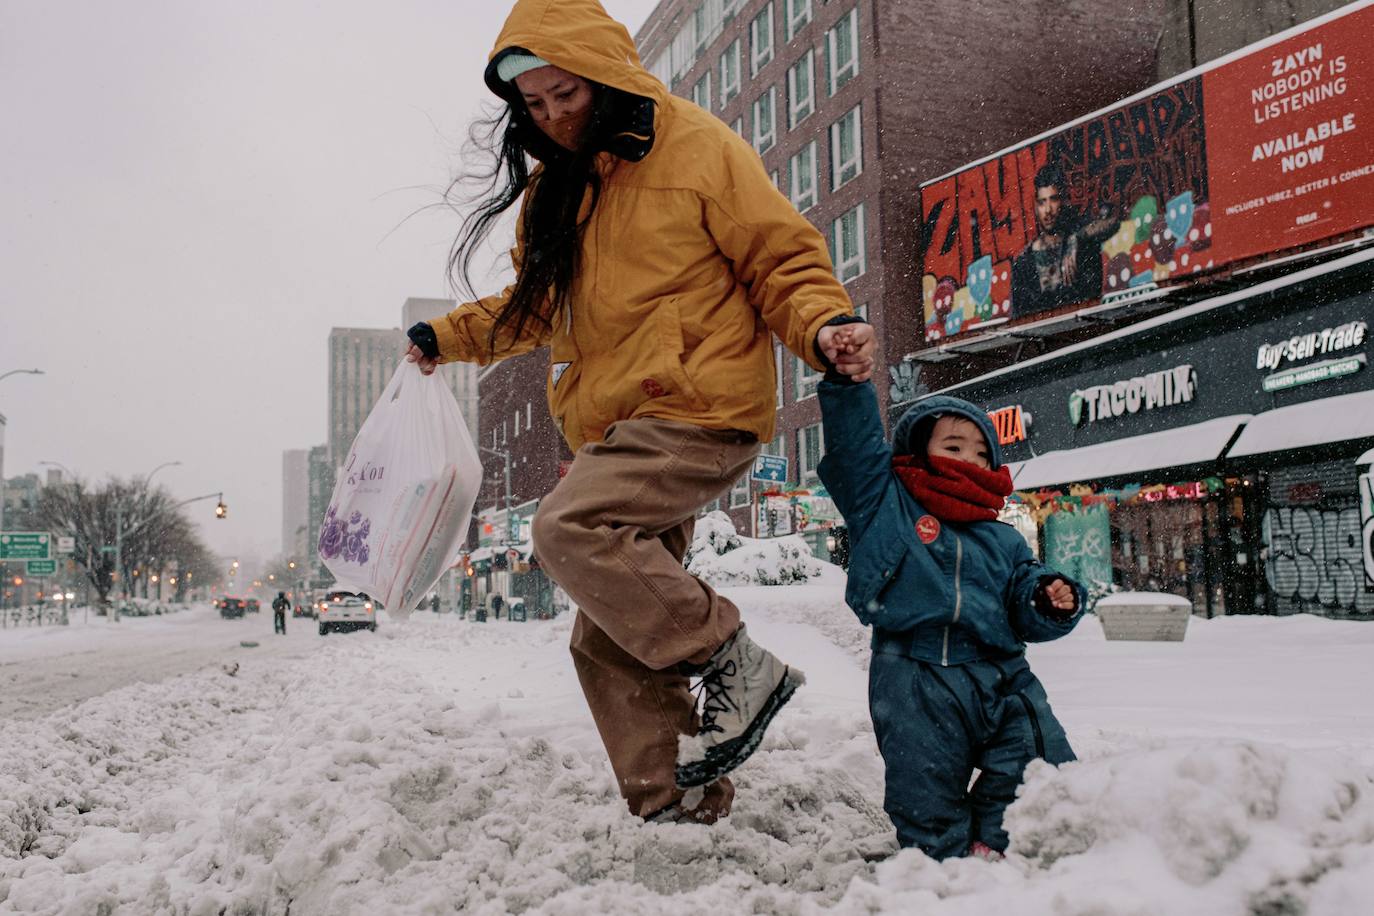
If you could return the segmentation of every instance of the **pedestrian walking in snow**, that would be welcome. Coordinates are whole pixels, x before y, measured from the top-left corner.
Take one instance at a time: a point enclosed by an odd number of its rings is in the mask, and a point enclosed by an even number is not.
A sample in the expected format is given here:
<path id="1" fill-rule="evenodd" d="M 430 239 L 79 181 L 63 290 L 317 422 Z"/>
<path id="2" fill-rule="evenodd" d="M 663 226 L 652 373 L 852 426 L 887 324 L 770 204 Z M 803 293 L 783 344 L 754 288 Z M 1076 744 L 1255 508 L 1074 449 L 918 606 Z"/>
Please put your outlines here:
<path id="1" fill-rule="evenodd" d="M 290 603 L 283 592 L 279 591 L 277 596 L 273 601 L 272 606 L 274 613 L 274 633 L 279 633 L 284 636 L 286 632 L 286 613 L 290 606 Z"/>
<path id="2" fill-rule="evenodd" d="M 987 412 L 962 399 L 936 395 L 915 403 L 895 425 L 891 447 L 885 441 L 874 388 L 830 371 L 819 386 L 826 449 L 818 473 L 847 522 L 851 544 L 846 601 L 864 623 L 874 626 L 869 695 L 875 733 L 886 768 L 885 807 L 903 847 L 917 847 L 936 859 L 972 854 L 998 859 L 1009 843 L 1002 821 L 1028 763 L 1037 757 L 1058 765 L 1076 758 L 1025 656 L 1025 643 L 1056 639 L 1070 632 L 1082 616 L 1086 594 L 1082 586 L 1040 565 L 1017 530 L 995 520 L 1013 486 Z M 972 786 L 968 784 L 975 768 L 982 772 Z M 841 348 L 852 328 L 841 329 Z"/>
<path id="3" fill-rule="evenodd" d="M 774 434 L 775 376 L 772 335 L 818 371 L 835 322 L 852 318 L 852 304 L 836 279 L 823 237 L 775 188 L 753 149 L 713 115 L 674 95 L 641 65 L 630 35 L 593 0 L 518 0 L 502 30 L 485 72 L 486 83 L 507 105 L 494 136 L 500 145 L 493 196 L 466 221 L 450 262 L 460 275 L 498 217 L 523 197 L 513 258 L 517 278 L 506 290 L 411 328 L 408 356 L 426 372 L 449 360 L 489 362 L 546 346 L 551 350 L 547 388 L 551 414 L 575 455 L 570 471 L 542 503 L 532 525 L 535 551 L 541 565 L 579 607 L 571 647 L 579 679 L 630 811 L 644 818 L 711 821 L 729 812 L 734 790 L 725 774 L 745 760 L 803 677 L 750 639 L 735 606 L 681 566 L 698 510 L 730 489 Z M 845 354 L 843 372 L 863 378 L 872 372 L 872 343 Z M 688 787 L 705 786 L 688 809 L 681 804 Z M 694 676 L 703 699 L 699 716 L 689 685 Z"/>

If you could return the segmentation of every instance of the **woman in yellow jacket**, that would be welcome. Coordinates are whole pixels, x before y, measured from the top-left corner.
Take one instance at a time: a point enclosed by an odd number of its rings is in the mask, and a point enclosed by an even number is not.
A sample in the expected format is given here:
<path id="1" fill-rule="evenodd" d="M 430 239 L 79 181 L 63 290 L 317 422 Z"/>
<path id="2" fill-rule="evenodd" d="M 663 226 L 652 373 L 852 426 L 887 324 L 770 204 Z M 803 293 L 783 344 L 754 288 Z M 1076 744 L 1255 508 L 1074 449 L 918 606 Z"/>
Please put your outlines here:
<path id="1" fill-rule="evenodd" d="M 843 351 L 833 343 L 834 325 L 856 320 L 820 235 L 773 186 L 754 151 L 714 116 L 672 94 L 641 66 L 629 33 L 594 0 L 517 0 L 484 72 L 487 85 L 506 102 L 493 196 L 467 219 L 449 266 L 459 275 L 500 214 L 522 200 L 513 257 L 516 278 L 507 289 L 410 328 L 408 357 L 427 372 L 447 361 L 489 362 L 545 346 L 551 350 L 547 389 L 552 415 L 576 456 L 567 475 L 542 502 L 533 524 L 534 550 L 542 566 L 580 607 L 571 641 L 576 670 L 630 811 L 649 820 L 712 821 L 728 812 L 734 791 L 725 774 L 752 753 L 770 720 L 804 678 L 751 641 L 734 605 L 681 566 L 697 511 L 730 489 L 774 434 L 775 376 L 772 334 L 814 368 L 835 368 L 859 380 L 872 373 L 873 340 L 866 324 Z M 689 691 L 689 677 L 699 678 L 702 709 Z M 685 804 L 686 789 L 705 786 Z"/>

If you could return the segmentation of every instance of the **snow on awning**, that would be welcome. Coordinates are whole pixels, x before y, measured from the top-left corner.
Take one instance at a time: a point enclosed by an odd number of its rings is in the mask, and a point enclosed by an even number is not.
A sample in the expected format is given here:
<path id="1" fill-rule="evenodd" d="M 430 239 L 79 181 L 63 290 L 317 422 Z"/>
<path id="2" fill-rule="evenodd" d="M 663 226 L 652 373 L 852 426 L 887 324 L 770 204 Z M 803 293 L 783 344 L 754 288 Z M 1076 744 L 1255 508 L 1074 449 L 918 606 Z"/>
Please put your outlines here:
<path id="1" fill-rule="evenodd" d="M 490 546 L 484 546 L 476 549 L 469 554 L 469 561 L 474 563 L 492 559 L 494 552 L 494 548 Z"/>
<path id="2" fill-rule="evenodd" d="M 1218 460 L 1238 428 L 1251 420 L 1251 414 L 1222 417 L 1179 428 L 1073 449 L 1052 451 L 1023 462 L 1008 463 L 1016 490 L 1033 490 L 1052 485 L 1098 480 L 1134 473 L 1208 462 Z"/>
<path id="3" fill-rule="evenodd" d="M 1285 406 L 1256 415 L 1227 454 L 1227 459 L 1370 437 L 1374 437 L 1374 391 L 1364 391 Z"/>

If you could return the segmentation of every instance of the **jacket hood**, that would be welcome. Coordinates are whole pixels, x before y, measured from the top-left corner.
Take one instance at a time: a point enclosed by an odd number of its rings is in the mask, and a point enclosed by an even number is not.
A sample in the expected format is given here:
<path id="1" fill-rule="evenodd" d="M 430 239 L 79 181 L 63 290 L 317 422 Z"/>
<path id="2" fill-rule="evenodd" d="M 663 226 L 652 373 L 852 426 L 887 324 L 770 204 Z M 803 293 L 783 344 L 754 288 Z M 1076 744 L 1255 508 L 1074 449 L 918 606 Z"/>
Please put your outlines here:
<path id="1" fill-rule="evenodd" d="M 923 420 L 936 418 L 941 415 L 951 414 L 973 421 L 982 432 L 989 448 L 990 470 L 998 470 L 1003 464 L 1001 449 L 995 428 L 988 414 L 967 400 L 943 395 L 933 395 L 917 402 L 902 415 L 893 430 L 893 455 L 906 455 L 914 453 L 911 438 Z"/>
<path id="2" fill-rule="evenodd" d="M 649 99 L 661 107 L 668 95 L 666 87 L 642 66 L 634 43 L 626 28 L 611 17 L 597 0 L 517 0 L 500 33 L 488 60 L 484 81 L 493 92 L 508 102 L 523 104 L 518 93 L 497 75 L 495 63 L 505 54 L 522 49 L 583 78 Z"/>

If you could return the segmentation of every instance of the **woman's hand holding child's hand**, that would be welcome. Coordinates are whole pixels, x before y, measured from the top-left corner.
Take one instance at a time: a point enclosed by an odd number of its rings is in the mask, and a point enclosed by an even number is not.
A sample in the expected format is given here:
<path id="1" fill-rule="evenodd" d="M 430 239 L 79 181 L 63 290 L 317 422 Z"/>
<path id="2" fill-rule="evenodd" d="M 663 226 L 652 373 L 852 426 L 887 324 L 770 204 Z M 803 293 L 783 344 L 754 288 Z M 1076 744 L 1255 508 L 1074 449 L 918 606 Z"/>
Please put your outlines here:
<path id="1" fill-rule="evenodd" d="M 851 377 L 854 382 L 867 381 L 872 375 L 876 345 L 873 327 L 868 323 L 852 323 L 822 327 L 817 337 L 818 346 L 839 372 Z"/>
<path id="2" fill-rule="evenodd" d="M 1061 579 L 1056 579 L 1046 586 L 1046 595 L 1053 607 L 1063 611 L 1072 611 L 1076 609 L 1076 597 L 1072 588 Z"/>

